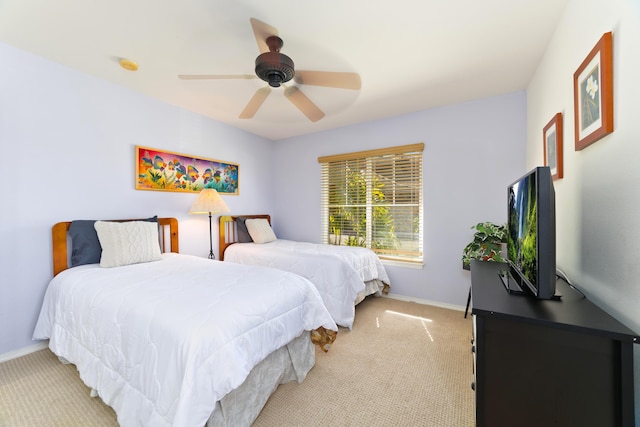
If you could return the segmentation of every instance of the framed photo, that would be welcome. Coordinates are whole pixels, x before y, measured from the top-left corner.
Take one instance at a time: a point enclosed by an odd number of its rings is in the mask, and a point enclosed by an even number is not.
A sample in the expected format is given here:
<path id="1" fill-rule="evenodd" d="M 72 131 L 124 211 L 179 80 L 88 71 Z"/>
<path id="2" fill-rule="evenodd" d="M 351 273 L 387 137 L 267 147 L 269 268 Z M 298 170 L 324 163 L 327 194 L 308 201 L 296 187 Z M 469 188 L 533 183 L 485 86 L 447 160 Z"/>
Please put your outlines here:
<path id="1" fill-rule="evenodd" d="M 575 151 L 581 150 L 608 134 L 613 132 L 613 72 L 612 49 L 612 32 L 604 34 L 574 74 L 574 103 L 575 125 Z"/>
<path id="2" fill-rule="evenodd" d="M 183 192 L 192 192 L 196 193 L 205 188 L 215 188 L 220 194 L 233 195 L 239 195 L 239 165 L 214 159 L 196 157 L 189 155 L 140 146 L 136 146 L 136 190 L 147 190 Z"/>
<path id="3" fill-rule="evenodd" d="M 562 113 L 557 113 L 543 129 L 544 151 L 544 166 L 549 166 L 554 180 L 563 178 L 563 126 Z"/>

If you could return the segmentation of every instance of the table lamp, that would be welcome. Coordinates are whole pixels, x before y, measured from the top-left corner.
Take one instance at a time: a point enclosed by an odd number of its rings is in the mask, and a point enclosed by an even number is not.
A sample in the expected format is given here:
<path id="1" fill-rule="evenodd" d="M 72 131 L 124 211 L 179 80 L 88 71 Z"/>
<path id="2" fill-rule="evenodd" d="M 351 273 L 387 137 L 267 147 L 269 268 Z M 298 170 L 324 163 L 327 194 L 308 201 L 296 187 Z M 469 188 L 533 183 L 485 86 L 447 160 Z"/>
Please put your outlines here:
<path id="1" fill-rule="evenodd" d="M 211 259 L 215 259 L 212 246 L 212 214 L 217 213 L 230 212 L 229 208 L 220 195 L 215 189 L 203 189 L 190 209 L 190 214 L 209 214 L 209 220 L 210 252 L 208 258 Z"/>

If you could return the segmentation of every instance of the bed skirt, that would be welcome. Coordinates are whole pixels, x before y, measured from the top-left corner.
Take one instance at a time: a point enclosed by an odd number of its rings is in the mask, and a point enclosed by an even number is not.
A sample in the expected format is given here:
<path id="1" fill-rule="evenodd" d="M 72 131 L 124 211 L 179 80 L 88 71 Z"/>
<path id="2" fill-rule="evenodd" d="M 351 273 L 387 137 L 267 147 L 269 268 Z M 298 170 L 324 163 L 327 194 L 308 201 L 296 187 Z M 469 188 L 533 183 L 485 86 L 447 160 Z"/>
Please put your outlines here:
<path id="1" fill-rule="evenodd" d="M 269 355 L 261 362 L 255 366 L 243 383 L 216 403 L 216 407 L 207 423 L 207 427 L 235 427 L 250 426 L 258 416 L 269 398 L 279 385 L 295 380 L 300 384 L 315 364 L 315 346 L 311 341 L 309 332 L 305 332 L 297 338 Z"/>
<path id="2" fill-rule="evenodd" d="M 353 304 L 356 305 L 363 301 L 368 295 L 382 296 L 383 293 L 388 293 L 387 288 L 389 287 L 385 283 L 378 279 L 375 279 L 365 282 L 365 289 L 358 294 Z"/>

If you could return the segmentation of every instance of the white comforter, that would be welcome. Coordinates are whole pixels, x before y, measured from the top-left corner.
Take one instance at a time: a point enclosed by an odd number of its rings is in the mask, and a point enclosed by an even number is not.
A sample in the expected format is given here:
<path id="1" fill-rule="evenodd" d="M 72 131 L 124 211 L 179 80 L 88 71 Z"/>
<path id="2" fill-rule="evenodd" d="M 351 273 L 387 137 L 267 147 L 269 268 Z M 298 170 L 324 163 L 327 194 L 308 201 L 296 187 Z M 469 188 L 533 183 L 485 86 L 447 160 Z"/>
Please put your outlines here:
<path id="1" fill-rule="evenodd" d="M 216 401 L 241 384 L 253 367 L 268 355 L 305 331 L 321 327 L 337 330 L 316 289 L 307 279 L 287 272 L 220 262 L 186 255 L 164 254 L 162 261 L 112 268 L 101 268 L 95 264 L 72 268 L 57 275 L 49 285 L 34 333 L 34 339 L 50 339 L 50 350 L 76 365 L 83 381 L 90 387 L 96 389 L 103 400 L 114 408 L 121 426 L 203 426 L 212 412 Z"/>
<path id="2" fill-rule="evenodd" d="M 245 243 L 236 243 L 226 248 L 223 260 L 243 264 L 265 266 L 293 272 L 309 279 L 317 287 L 327 308 L 337 324 L 352 329 L 355 315 L 354 301 L 359 294 L 365 290 L 365 281 L 378 280 L 390 285 L 389 278 L 383 265 L 375 253 L 367 248 L 330 245 L 278 239 L 265 244 Z"/>

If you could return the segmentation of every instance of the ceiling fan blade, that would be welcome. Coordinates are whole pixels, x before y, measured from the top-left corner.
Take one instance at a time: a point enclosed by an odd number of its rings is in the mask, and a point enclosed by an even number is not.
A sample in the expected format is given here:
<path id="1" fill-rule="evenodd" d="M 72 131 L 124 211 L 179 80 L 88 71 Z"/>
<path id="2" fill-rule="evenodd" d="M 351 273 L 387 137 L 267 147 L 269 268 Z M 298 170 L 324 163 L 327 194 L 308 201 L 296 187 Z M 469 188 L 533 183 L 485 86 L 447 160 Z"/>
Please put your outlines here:
<path id="1" fill-rule="evenodd" d="M 270 87 L 264 87 L 257 90 L 244 109 L 239 116 L 240 119 L 247 119 L 252 118 L 264 102 L 271 91 Z"/>
<path id="2" fill-rule="evenodd" d="M 311 122 L 316 122 L 324 117 L 326 115 L 298 88 L 294 86 L 290 87 L 287 87 L 284 92 L 285 97 L 291 101 L 304 115 L 308 117 Z"/>
<path id="3" fill-rule="evenodd" d="M 301 84 L 328 87 L 346 89 L 359 90 L 361 87 L 361 80 L 359 74 L 347 72 L 331 72 L 317 71 L 295 70 L 294 82 Z"/>
<path id="4" fill-rule="evenodd" d="M 217 79 L 254 79 L 258 77 L 255 75 L 248 75 L 245 74 L 241 75 L 178 75 L 178 79 L 189 80 L 196 80 Z"/>
<path id="5" fill-rule="evenodd" d="M 250 21 L 258 47 L 260 53 L 265 53 L 270 51 L 266 41 L 269 36 L 278 36 L 278 32 L 277 29 L 259 20 L 254 18 L 250 18 Z"/>

